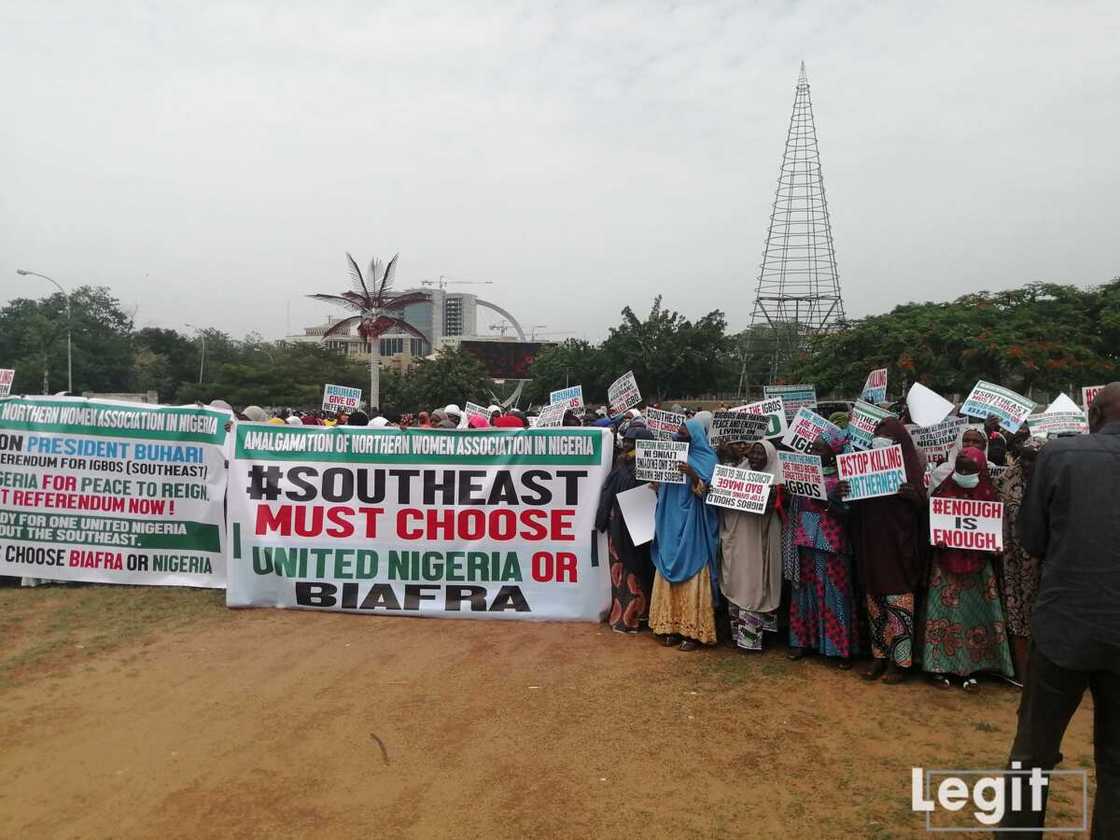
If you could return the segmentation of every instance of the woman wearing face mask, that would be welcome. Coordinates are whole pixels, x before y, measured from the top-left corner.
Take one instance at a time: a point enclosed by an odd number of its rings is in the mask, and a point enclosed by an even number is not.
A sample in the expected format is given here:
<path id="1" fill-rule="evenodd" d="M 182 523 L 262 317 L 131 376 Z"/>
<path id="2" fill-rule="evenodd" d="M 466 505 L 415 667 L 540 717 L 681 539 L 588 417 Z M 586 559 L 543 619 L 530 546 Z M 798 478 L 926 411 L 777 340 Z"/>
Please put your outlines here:
<path id="1" fill-rule="evenodd" d="M 993 569 L 991 552 L 946 547 L 943 542 L 936 546 L 930 575 L 925 634 L 923 666 L 939 687 L 951 688 L 950 675 L 964 677 L 963 688 L 971 692 L 979 691 L 979 685 L 973 675 L 982 671 L 992 671 L 1008 677 L 1012 676 L 1012 667 L 998 585 Z M 953 475 L 933 491 L 934 497 L 996 502 L 996 492 L 989 477 L 986 455 L 977 448 L 967 447 L 956 457 Z"/>
<path id="2" fill-rule="evenodd" d="M 952 474 L 957 455 L 966 447 L 973 447 L 987 453 L 988 439 L 979 427 L 965 426 L 958 434 L 956 442 L 951 449 L 945 461 L 935 467 L 931 473 L 929 486 L 930 490 L 938 487 Z"/>
<path id="3" fill-rule="evenodd" d="M 710 412 L 699 412 L 682 426 L 676 438 L 689 442 L 688 460 L 678 466 L 686 480 L 683 484 L 662 483 L 659 488 L 651 556 L 656 569 L 651 598 L 649 625 L 654 634 L 662 635 L 666 646 L 678 646 L 685 651 L 695 650 L 701 644 L 715 644 L 717 640 L 713 608 L 717 598 L 718 573 L 715 566 L 719 534 L 719 522 L 716 508 L 706 504 L 704 499 L 718 459 L 707 438 L 712 416 Z"/>
<path id="4" fill-rule="evenodd" d="M 862 526 L 855 530 L 856 539 L 855 550 L 860 578 L 866 594 L 873 663 L 862 675 L 869 680 L 883 679 L 884 683 L 895 684 L 904 680 L 904 670 L 912 666 L 915 595 L 925 584 L 928 556 L 928 525 L 927 496 L 923 486 L 924 470 L 918 451 L 901 421 L 892 417 L 881 421 L 874 431 L 873 447 L 884 448 L 897 444 L 901 446 L 906 478 L 896 495 L 857 500 L 853 505 Z"/>
<path id="5" fill-rule="evenodd" d="M 608 534 L 612 596 L 612 606 L 608 621 L 615 632 L 636 634 L 648 616 L 653 573 L 649 544 L 634 546 L 617 501 L 618 494 L 637 487 L 640 483 L 636 478 L 634 461 L 636 441 L 654 439 L 653 433 L 644 427 L 631 426 L 623 436 L 622 450 L 602 490 L 596 521 L 597 530 Z"/>
<path id="6" fill-rule="evenodd" d="M 1016 459 L 996 485 L 999 498 L 1004 504 L 1004 552 L 1002 560 L 1003 570 L 1001 586 L 1006 614 L 1006 625 L 1011 645 L 1017 680 L 1021 683 L 1025 681 L 1031 630 L 1032 611 L 1039 592 L 1041 573 L 1040 560 L 1025 551 L 1018 539 L 1018 521 L 1023 498 L 1043 443 L 1039 438 L 1017 436 L 1013 439 Z"/>
<path id="7" fill-rule="evenodd" d="M 857 649 L 857 616 L 852 577 L 852 558 L 846 520 L 849 506 L 841 497 L 850 490 L 846 482 L 839 482 L 836 477 L 836 453 L 842 449 L 843 441 L 832 443 L 822 436 L 813 445 L 811 453 L 821 458 L 828 498 L 823 500 L 797 496 L 791 505 L 790 522 L 799 555 L 799 575 L 792 588 L 790 604 L 790 659 L 801 659 L 805 649 L 813 649 L 825 656 L 837 658 L 837 666 L 846 671 L 850 666 L 850 658 Z"/>
<path id="8" fill-rule="evenodd" d="M 770 474 L 774 478 L 765 513 L 759 514 L 720 508 L 720 590 L 727 600 L 732 637 L 738 648 L 749 651 L 762 651 L 763 631 L 776 632 L 782 585 L 781 528 L 782 489 L 779 483 L 777 453 L 770 441 L 735 441 L 723 450 L 724 461 L 736 467 Z"/>

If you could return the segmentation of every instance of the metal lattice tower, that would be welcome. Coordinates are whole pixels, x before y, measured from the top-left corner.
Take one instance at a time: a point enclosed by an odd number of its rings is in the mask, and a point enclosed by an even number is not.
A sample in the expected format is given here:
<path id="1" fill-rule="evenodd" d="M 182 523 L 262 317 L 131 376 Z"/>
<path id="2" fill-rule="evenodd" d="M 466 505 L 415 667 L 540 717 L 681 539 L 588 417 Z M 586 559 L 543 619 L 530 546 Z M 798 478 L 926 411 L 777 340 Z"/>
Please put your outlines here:
<path id="1" fill-rule="evenodd" d="M 805 349 L 812 336 L 842 327 L 845 321 L 829 215 L 821 171 L 819 152 L 807 75 L 802 61 L 784 154 L 764 250 L 751 326 L 751 335 L 758 350 L 766 349 L 769 357 L 769 376 L 771 380 L 782 377 L 795 355 Z"/>

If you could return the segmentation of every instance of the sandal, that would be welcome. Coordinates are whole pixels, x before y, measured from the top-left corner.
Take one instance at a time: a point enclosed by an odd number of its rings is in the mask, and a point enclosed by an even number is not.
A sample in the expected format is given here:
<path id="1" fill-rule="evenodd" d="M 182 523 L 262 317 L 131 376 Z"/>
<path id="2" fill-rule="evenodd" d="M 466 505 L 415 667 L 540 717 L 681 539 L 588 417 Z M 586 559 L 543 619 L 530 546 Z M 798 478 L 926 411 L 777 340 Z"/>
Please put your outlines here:
<path id="1" fill-rule="evenodd" d="M 897 685 L 905 681 L 907 676 L 905 672 L 899 669 L 889 669 L 888 667 L 887 671 L 880 681 L 884 684 L 891 685 Z"/>
<path id="2" fill-rule="evenodd" d="M 805 657 L 805 649 L 800 647 L 790 648 L 786 658 L 791 661 L 799 661 Z"/>
<path id="3" fill-rule="evenodd" d="M 875 662 L 868 668 L 861 672 L 861 677 L 868 681 L 874 681 L 879 679 L 883 674 L 886 668 L 885 660 L 875 660 Z"/>
<path id="4" fill-rule="evenodd" d="M 936 687 L 943 690 L 947 690 L 951 688 L 952 684 L 948 677 L 941 675 L 931 675 L 930 679 L 930 683 Z"/>
<path id="5" fill-rule="evenodd" d="M 976 679 L 971 677 L 964 680 L 962 684 L 962 689 L 966 692 L 972 694 L 980 693 L 981 689 L 980 685 Z"/>
<path id="6" fill-rule="evenodd" d="M 685 638 L 679 645 L 679 650 L 684 651 L 692 651 L 697 650 L 700 646 L 695 640 Z"/>
<path id="7" fill-rule="evenodd" d="M 665 647 L 676 647 L 681 643 L 682 637 L 676 634 L 670 634 L 663 637 L 662 642 Z"/>

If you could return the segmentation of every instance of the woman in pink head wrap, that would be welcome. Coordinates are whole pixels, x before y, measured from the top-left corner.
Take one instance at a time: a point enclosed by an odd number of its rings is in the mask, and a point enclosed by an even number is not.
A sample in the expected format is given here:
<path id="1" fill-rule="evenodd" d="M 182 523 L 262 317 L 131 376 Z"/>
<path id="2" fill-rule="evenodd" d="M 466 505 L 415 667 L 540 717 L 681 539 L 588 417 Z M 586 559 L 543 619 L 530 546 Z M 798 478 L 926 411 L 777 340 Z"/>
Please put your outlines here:
<path id="1" fill-rule="evenodd" d="M 472 415 L 468 421 L 468 427 L 476 429 L 489 428 L 490 425 L 485 418 L 479 415 Z"/>

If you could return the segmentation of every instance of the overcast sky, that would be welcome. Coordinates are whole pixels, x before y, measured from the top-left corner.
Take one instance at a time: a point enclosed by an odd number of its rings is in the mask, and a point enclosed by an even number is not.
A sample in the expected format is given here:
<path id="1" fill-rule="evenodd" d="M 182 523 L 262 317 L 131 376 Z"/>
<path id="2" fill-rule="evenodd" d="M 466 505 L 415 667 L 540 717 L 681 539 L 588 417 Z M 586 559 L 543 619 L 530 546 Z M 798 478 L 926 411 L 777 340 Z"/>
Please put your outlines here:
<path id="1" fill-rule="evenodd" d="M 464 286 L 508 308 L 525 324 L 600 339 L 627 303 L 644 312 L 655 294 L 691 318 L 720 307 L 736 330 L 747 325 L 800 63 L 808 67 L 844 301 L 852 316 L 883 311 L 896 304 L 1042 281 L 1095 285 L 1120 274 L 1120 60 L 1119 2 L 803 3 L 410 2 L 42 3 L 2 0 L 0 10 L 0 299 L 46 293 L 44 282 L 14 275 L 18 266 L 51 275 L 65 285 L 106 284 L 147 325 L 201 324 L 276 337 L 312 322 L 330 310 L 300 296 L 346 288 L 345 251 L 362 261 L 400 251 L 399 287 L 444 274 L 455 280 L 493 280 L 489 287 Z"/>

